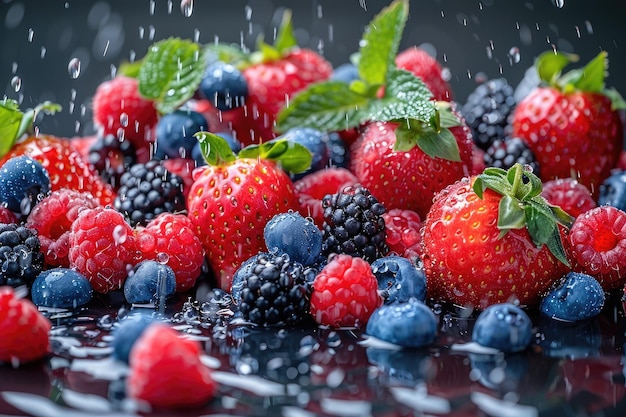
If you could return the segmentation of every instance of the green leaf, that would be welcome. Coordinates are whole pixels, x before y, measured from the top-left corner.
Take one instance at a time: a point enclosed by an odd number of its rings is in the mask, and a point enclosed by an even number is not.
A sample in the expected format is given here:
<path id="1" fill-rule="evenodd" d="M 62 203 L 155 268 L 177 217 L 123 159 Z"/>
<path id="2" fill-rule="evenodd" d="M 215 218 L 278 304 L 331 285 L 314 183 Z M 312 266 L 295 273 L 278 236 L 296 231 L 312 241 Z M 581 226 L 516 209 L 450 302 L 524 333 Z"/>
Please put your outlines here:
<path id="1" fill-rule="evenodd" d="M 547 246 L 550 251 L 560 262 L 569 267 L 571 266 L 567 257 L 567 255 L 562 242 L 558 227 L 553 229 L 553 231 L 546 243 Z"/>
<path id="2" fill-rule="evenodd" d="M 535 244 L 539 247 L 544 244 L 546 244 L 551 253 L 562 263 L 569 266 L 566 253 L 562 243 L 560 234 L 558 228 L 551 211 L 544 205 L 530 200 L 530 204 L 525 207 L 526 212 L 527 226 L 529 233 Z"/>
<path id="3" fill-rule="evenodd" d="M 613 111 L 618 110 L 626 110 L 626 102 L 619 92 L 614 88 L 612 88 L 603 90 L 603 94 L 608 97 L 611 101 L 612 106 L 611 106 Z"/>
<path id="4" fill-rule="evenodd" d="M 607 53 L 603 50 L 583 68 L 582 75 L 574 85 L 575 88 L 581 91 L 590 92 L 603 92 L 605 84 L 604 82 L 608 66 Z"/>
<path id="5" fill-rule="evenodd" d="M 19 111 L 19 105 L 13 100 L 5 99 L 0 102 L 0 157 L 6 155 L 13 145 L 19 136 L 18 133 L 23 116 L 23 113 Z"/>
<path id="6" fill-rule="evenodd" d="M 501 230 L 500 236 L 502 236 L 512 229 L 521 229 L 525 227 L 526 223 L 524 208 L 520 206 L 519 201 L 511 196 L 503 196 L 499 204 L 497 227 Z"/>
<path id="7" fill-rule="evenodd" d="M 438 133 L 430 129 L 411 128 L 409 123 L 420 124 L 418 121 L 410 121 L 407 123 L 402 123 L 396 130 L 396 142 L 394 146 L 394 151 L 407 151 L 416 145 L 425 153 L 433 158 L 437 157 L 448 160 L 455 161 L 460 161 L 460 156 L 455 137 L 448 129 L 443 129 Z"/>
<path id="8" fill-rule="evenodd" d="M 208 165 L 215 166 L 224 165 L 233 162 L 236 158 L 236 156 L 231 149 L 227 142 L 224 138 L 213 133 L 201 131 L 194 134 L 194 135 L 198 140 L 201 152 Z"/>
<path id="9" fill-rule="evenodd" d="M 277 132 L 284 132 L 291 128 L 298 127 L 310 127 L 327 132 L 341 130 L 357 126 L 368 120 L 370 102 L 370 98 L 357 93 L 351 90 L 349 85 L 340 81 L 326 81 L 311 85 L 306 89 L 293 96 L 290 104 L 282 108 L 277 117 Z"/>
<path id="10" fill-rule="evenodd" d="M 51 101 L 46 101 L 39 104 L 33 109 L 27 109 L 25 112 L 20 124 L 20 127 L 17 133 L 17 138 L 21 137 L 25 133 L 32 129 L 34 121 L 39 113 L 50 114 L 54 114 L 62 110 L 61 104 L 50 102 Z"/>
<path id="11" fill-rule="evenodd" d="M 444 101 L 439 101 L 435 103 L 439 114 L 439 126 L 442 128 L 449 128 L 459 126 L 463 125 L 462 124 L 459 118 L 452 112 L 451 103 Z"/>
<path id="12" fill-rule="evenodd" d="M 141 95 L 156 102 L 156 107 L 161 114 L 170 113 L 193 96 L 203 76 L 206 67 L 208 50 L 200 48 L 198 44 L 190 41 L 177 38 L 170 38 L 153 44 L 145 56 L 138 74 L 139 88 Z"/>
<path id="13" fill-rule="evenodd" d="M 394 66 L 395 58 L 397 54 L 402 34 L 408 18 L 409 8 L 409 4 L 408 0 L 397 0 L 381 11 L 370 23 L 366 29 L 363 36 L 359 53 L 358 71 L 360 79 L 369 84 L 385 84 L 388 69 Z"/>
<path id="14" fill-rule="evenodd" d="M 549 84 L 554 84 L 557 78 L 560 76 L 561 72 L 569 63 L 576 62 L 579 58 L 575 55 L 550 50 L 540 54 L 535 63 L 538 73 L 540 79 Z"/>
<path id="15" fill-rule="evenodd" d="M 274 44 L 274 48 L 282 55 L 286 54 L 291 49 L 298 46 L 296 38 L 295 38 L 293 26 L 291 18 L 292 14 L 290 10 L 286 9 L 283 14 L 283 15 Z"/>
<path id="16" fill-rule="evenodd" d="M 244 64 L 246 64 L 249 59 L 249 57 L 238 45 L 234 44 L 214 43 L 206 45 L 206 49 L 211 53 L 215 55 L 216 60 L 217 60 L 237 66 Z"/>
<path id="17" fill-rule="evenodd" d="M 139 74 L 140 69 L 143 63 L 141 60 L 133 62 L 124 62 L 120 65 L 118 70 L 118 74 L 131 78 L 137 78 Z"/>
<path id="18" fill-rule="evenodd" d="M 575 219 L 564 210 L 558 206 L 550 205 L 546 201 L 553 214 L 553 215 L 557 222 L 566 227 L 569 228 L 571 227 Z"/>
<path id="19" fill-rule="evenodd" d="M 289 140 L 285 138 L 276 138 L 276 139 L 257 145 L 250 145 L 242 149 L 237 156 L 240 158 L 258 158 L 275 161 L 280 165 L 282 169 L 288 172 L 295 173 L 303 172 L 310 168 L 312 157 L 311 152 L 304 146 L 298 143 Z"/>

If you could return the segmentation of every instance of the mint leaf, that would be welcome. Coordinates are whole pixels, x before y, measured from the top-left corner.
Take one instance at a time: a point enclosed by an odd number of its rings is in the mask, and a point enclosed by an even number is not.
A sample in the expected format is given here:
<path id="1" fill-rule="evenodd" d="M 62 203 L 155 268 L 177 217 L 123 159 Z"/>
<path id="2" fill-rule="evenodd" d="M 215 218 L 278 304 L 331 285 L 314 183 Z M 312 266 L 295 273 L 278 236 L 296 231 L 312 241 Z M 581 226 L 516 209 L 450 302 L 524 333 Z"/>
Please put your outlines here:
<path id="1" fill-rule="evenodd" d="M 19 111 L 19 106 L 14 100 L 6 99 L 0 101 L 0 157 L 1 157 L 7 154 L 19 136 L 18 133 L 23 117 L 23 113 Z"/>
<path id="2" fill-rule="evenodd" d="M 570 63 L 575 62 L 579 59 L 576 55 L 557 52 L 551 50 L 541 53 L 534 63 L 540 79 L 549 84 L 554 84 L 561 73 L 561 71 Z"/>
<path id="3" fill-rule="evenodd" d="M 139 88 L 141 95 L 156 102 L 156 107 L 162 115 L 173 111 L 183 103 L 193 96 L 204 74 L 207 61 L 207 49 L 201 49 L 197 43 L 177 38 L 170 38 L 153 44 L 145 56 L 138 74 Z"/>
<path id="4" fill-rule="evenodd" d="M 421 129 L 415 126 L 420 124 L 420 121 L 410 120 L 401 124 L 395 131 L 396 137 L 396 142 L 394 146 L 394 151 L 407 151 L 411 149 L 416 145 L 425 153 L 433 158 L 437 157 L 448 160 L 455 161 L 460 161 L 459 149 L 454 136 L 448 129 L 443 129 L 438 133 L 430 129 Z"/>
<path id="5" fill-rule="evenodd" d="M 395 58 L 397 54 L 402 34 L 408 18 L 409 6 L 408 0 L 396 0 L 392 4 L 381 11 L 370 23 L 366 29 L 362 39 L 359 54 L 358 72 L 360 79 L 371 85 L 381 85 L 385 83 L 388 69 L 394 66 Z"/>
<path id="6" fill-rule="evenodd" d="M 200 147 L 200 149 L 204 159 L 209 165 L 214 166 L 224 165 L 232 162 L 236 159 L 236 155 L 233 152 L 225 139 L 215 134 L 208 132 L 203 131 L 193 134 L 198 140 Z"/>
<path id="7" fill-rule="evenodd" d="M 236 44 L 211 43 L 206 46 L 206 49 L 211 53 L 215 55 L 216 60 L 222 61 L 226 63 L 232 64 L 237 66 L 247 62 L 249 60 L 249 56 Z"/>
<path id="8" fill-rule="evenodd" d="M 118 74 L 131 78 L 137 78 L 139 74 L 140 69 L 143 63 L 141 60 L 133 62 L 124 62 L 119 66 L 118 70 Z"/>
<path id="9" fill-rule="evenodd" d="M 279 138 L 257 145 L 250 145 L 242 149 L 237 156 L 240 158 L 260 158 L 274 161 L 280 165 L 283 170 L 293 173 L 298 173 L 306 171 L 310 167 L 312 159 L 312 154 L 306 147 L 298 143 L 289 140 L 285 138 Z"/>
<path id="10" fill-rule="evenodd" d="M 287 106 L 283 107 L 277 116 L 277 122 L 276 131 L 284 132 L 291 128 L 298 127 L 310 127 L 326 131 L 335 131 L 357 126 L 368 120 L 370 102 L 370 98 L 352 91 L 346 83 L 339 81 L 326 81 L 312 85 L 293 96 L 291 101 Z"/>
<path id="11" fill-rule="evenodd" d="M 295 37 L 294 32 L 291 16 L 292 16 L 291 11 L 287 9 L 284 11 L 283 15 L 274 44 L 274 48 L 282 55 L 286 54 L 289 50 L 297 46 L 297 41 Z"/>
<path id="12" fill-rule="evenodd" d="M 581 76 L 574 85 L 575 88 L 581 91 L 590 92 L 602 92 L 605 86 L 604 82 L 606 73 L 608 66 L 607 53 L 603 50 L 583 68 Z"/>

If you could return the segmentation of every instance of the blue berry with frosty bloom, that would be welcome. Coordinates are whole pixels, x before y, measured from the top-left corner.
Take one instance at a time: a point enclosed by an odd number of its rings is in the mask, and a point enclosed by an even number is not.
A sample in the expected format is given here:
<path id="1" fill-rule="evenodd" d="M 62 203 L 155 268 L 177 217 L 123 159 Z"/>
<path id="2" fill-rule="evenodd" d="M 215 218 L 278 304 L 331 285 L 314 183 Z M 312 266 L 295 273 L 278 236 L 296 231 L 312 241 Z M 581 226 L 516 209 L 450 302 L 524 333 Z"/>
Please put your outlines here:
<path id="1" fill-rule="evenodd" d="M 201 131 L 208 131 L 209 126 L 203 115 L 197 112 L 190 110 L 177 110 L 171 113 L 163 115 L 159 120 L 156 126 L 156 146 L 154 152 L 154 159 L 181 158 L 187 158 L 191 159 L 194 146 L 198 142 L 194 134 Z"/>
<path id="2" fill-rule="evenodd" d="M 124 295 L 127 302 L 132 304 L 157 302 L 166 298 L 174 294 L 176 287 L 175 273 L 170 266 L 151 260 L 145 260 L 135 266 L 124 283 Z"/>
<path id="3" fill-rule="evenodd" d="M 435 340 L 437 333 L 437 320 L 431 309 L 423 303 L 415 299 L 411 299 L 405 303 L 401 303 L 385 304 L 375 310 L 369 319 L 366 328 L 366 334 L 381 340 L 405 347 L 412 348 L 424 346 L 431 344 Z"/>
<path id="4" fill-rule="evenodd" d="M 226 111 L 243 106 L 248 96 L 248 85 L 246 80 L 241 71 L 233 65 L 220 61 L 216 61 L 208 66 L 199 87 L 201 94 L 219 110 Z"/>
<path id="5" fill-rule="evenodd" d="M 426 297 L 426 277 L 424 271 L 418 268 L 410 261 L 406 258 L 398 256 L 388 256 L 375 260 L 371 265 L 372 270 L 378 282 L 378 288 L 386 304 L 390 304 L 394 302 L 406 302 L 413 298 L 423 302 Z"/>
<path id="6" fill-rule="evenodd" d="M 41 163 L 27 156 L 18 156 L 10 159 L 4 163 L 0 169 L 0 201 L 10 210 L 23 216 L 27 216 L 35 205 L 49 193 L 51 185 L 49 175 L 47 171 Z"/>
<path id="7" fill-rule="evenodd" d="M 264 237 L 266 246 L 270 252 L 277 251 L 278 253 L 287 254 L 291 260 L 306 266 L 312 265 L 319 260 L 322 244 L 322 233 L 312 221 L 308 220 L 297 212 L 289 212 L 276 215 L 266 224 L 264 231 Z"/>
<path id="8" fill-rule="evenodd" d="M 623 211 L 626 211 L 626 171 L 615 171 L 607 178 L 603 182 L 600 187 L 600 191 L 598 199 L 598 205 L 611 205 Z"/>
<path id="9" fill-rule="evenodd" d="M 603 307 L 605 299 L 605 295 L 601 286 L 597 280 L 591 276 L 583 273 L 570 272 L 566 275 L 564 280 L 555 288 L 550 291 L 542 300 L 540 307 L 541 312 L 547 316 L 559 320 L 572 322 L 589 319 L 599 314 Z"/>
<path id="10" fill-rule="evenodd" d="M 86 277 L 77 271 L 68 268 L 60 267 L 47 270 L 40 273 L 33 283 L 31 291 L 32 300 L 35 305 L 48 307 L 73 309 L 86 304 L 91 300 L 93 294 L 93 290 L 91 285 Z"/>
<path id="11" fill-rule="evenodd" d="M 510 303 L 503 303 L 489 306 L 485 310 L 481 312 L 475 322 L 472 334 L 472 340 L 480 345 L 493 348 L 505 352 L 516 352 L 524 350 L 529 346 L 532 335 L 532 323 L 528 315 L 520 308 Z"/>

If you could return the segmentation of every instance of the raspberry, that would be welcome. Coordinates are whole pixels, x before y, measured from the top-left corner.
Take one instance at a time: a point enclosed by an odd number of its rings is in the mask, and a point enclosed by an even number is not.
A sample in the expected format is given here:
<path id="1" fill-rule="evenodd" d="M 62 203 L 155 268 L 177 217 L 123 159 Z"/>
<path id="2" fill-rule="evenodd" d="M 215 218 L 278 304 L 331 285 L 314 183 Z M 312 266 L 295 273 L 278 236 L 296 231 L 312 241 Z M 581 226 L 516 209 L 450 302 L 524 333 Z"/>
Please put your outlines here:
<path id="1" fill-rule="evenodd" d="M 0 339 L 0 362 L 6 362 L 16 365 L 22 362 L 28 362 L 41 358 L 46 355 L 49 350 L 49 339 L 48 334 L 52 324 L 45 318 L 29 300 L 21 298 L 10 287 L 0 287 L 0 294 Z"/>
<path id="2" fill-rule="evenodd" d="M 10 224 L 13 223 L 17 223 L 18 220 L 16 216 L 12 211 L 5 207 L 0 207 L 0 223 Z"/>
<path id="3" fill-rule="evenodd" d="M 111 134 L 119 138 L 131 141 L 136 150 L 148 148 L 148 144 L 154 141 L 152 133 L 157 122 L 157 112 L 152 101 L 144 99 L 139 93 L 138 80 L 122 76 L 117 77 L 99 85 L 93 99 L 94 122 L 101 127 L 104 135 Z"/>
<path id="4" fill-rule="evenodd" d="M 347 186 L 354 185 L 358 182 L 357 178 L 348 170 L 344 168 L 328 168 L 310 174 L 299 180 L 294 182 L 294 187 L 297 193 L 300 206 L 299 212 L 305 217 L 311 217 L 316 225 L 321 229 L 324 223 L 322 200 L 327 194 L 334 194 Z"/>
<path id="5" fill-rule="evenodd" d="M 17 287 L 22 285 L 31 284 L 43 269 L 44 261 L 44 257 L 40 250 L 40 243 L 35 230 L 16 224 L 0 224 L 0 285 L 8 285 L 12 287 Z"/>
<path id="6" fill-rule="evenodd" d="M 168 265 L 174 271 L 176 278 L 176 291 L 180 292 L 192 288 L 200 274 L 204 260 L 204 253 L 201 242 L 195 234 L 190 220 L 183 214 L 162 213 L 148 223 L 145 228 L 137 228 L 136 241 L 142 260 L 154 260 Z"/>
<path id="7" fill-rule="evenodd" d="M 566 178 L 562 179 L 550 180 L 543 183 L 542 195 L 549 203 L 560 207 L 575 218 L 584 213 L 596 207 L 596 203 L 587 187 L 571 178 Z"/>
<path id="8" fill-rule="evenodd" d="M 383 214 L 386 228 L 386 242 L 390 252 L 393 252 L 408 259 L 413 260 L 420 257 L 421 249 L 421 236 L 420 232 L 421 224 L 421 220 L 418 214 L 411 210 L 393 209 Z"/>
<path id="9" fill-rule="evenodd" d="M 155 323 L 146 328 L 138 339 L 130 352 L 130 373 L 126 382 L 128 395 L 133 398 L 147 402 L 153 407 L 170 408 L 189 408 L 202 406 L 214 397 L 216 390 L 216 384 L 212 378 L 210 369 L 201 362 L 200 357 L 201 348 L 198 342 L 194 340 L 181 338 L 175 330 L 165 324 Z"/>
<path id="10" fill-rule="evenodd" d="M 122 288 L 127 272 L 135 263 L 135 239 L 133 235 L 133 230 L 125 220 L 122 214 L 111 208 L 98 207 L 81 211 L 72 225 L 69 240 L 70 245 L 69 254 L 70 266 L 84 275 L 90 282 L 96 292 L 105 293 Z"/>
<path id="11" fill-rule="evenodd" d="M 381 299 L 377 291 L 378 286 L 376 278 L 372 272 L 369 264 L 361 258 L 341 254 L 332 257 L 313 282 L 313 289 L 311 297 L 311 313 L 318 324 L 335 327 L 354 326 L 359 327 L 364 326 L 375 309 L 381 305 Z"/>
<path id="12" fill-rule="evenodd" d="M 46 264 L 50 266 L 56 266 L 69 267 L 69 237 L 72 224 L 82 208 L 94 208 L 100 206 L 99 201 L 89 193 L 83 193 L 66 188 L 62 188 L 53 192 L 36 205 L 28 217 L 26 222 L 27 226 L 36 230 L 41 244 L 41 251 L 44 255 Z"/>
<path id="13" fill-rule="evenodd" d="M 569 238 L 572 254 L 575 260 L 580 266 L 583 272 L 596 278 L 605 290 L 610 290 L 620 288 L 626 283 L 626 213 L 612 206 L 599 206 L 578 217 L 570 229 Z"/>

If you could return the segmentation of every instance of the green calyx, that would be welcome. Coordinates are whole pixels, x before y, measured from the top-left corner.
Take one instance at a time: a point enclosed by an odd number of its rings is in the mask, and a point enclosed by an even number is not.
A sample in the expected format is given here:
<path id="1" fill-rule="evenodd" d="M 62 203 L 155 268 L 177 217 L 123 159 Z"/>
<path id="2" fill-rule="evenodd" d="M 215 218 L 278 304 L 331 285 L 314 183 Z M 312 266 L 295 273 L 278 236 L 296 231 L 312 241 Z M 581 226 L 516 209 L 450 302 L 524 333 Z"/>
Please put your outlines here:
<path id="1" fill-rule="evenodd" d="M 257 145 L 250 145 L 240 150 L 237 155 L 233 152 L 225 139 L 213 133 L 207 132 L 198 132 L 194 135 L 198 140 L 202 155 L 207 163 L 212 166 L 226 165 L 232 163 L 238 159 L 255 159 L 259 158 L 276 162 L 284 171 L 292 173 L 298 173 L 306 171 L 310 167 L 312 160 L 312 153 L 304 146 L 288 140 L 284 138 L 279 138 Z"/>
<path id="2" fill-rule="evenodd" d="M 282 19 L 277 31 L 275 42 L 271 45 L 265 42 L 261 36 L 257 42 L 257 51 L 252 54 L 250 58 L 250 64 L 266 63 L 276 61 L 284 57 L 293 49 L 298 46 L 295 36 L 292 21 L 291 19 L 292 15 L 291 11 L 287 9 L 283 14 Z"/>
<path id="3" fill-rule="evenodd" d="M 490 189 L 502 195 L 499 205 L 497 226 L 500 230 L 500 237 L 505 236 L 510 230 L 527 228 L 533 242 L 538 247 L 546 244 L 551 253 L 562 263 L 569 266 L 565 250 L 561 238 L 558 225 L 569 228 L 573 222 L 573 218 L 558 206 L 551 205 L 541 196 L 542 186 L 541 179 L 518 163 L 507 171 L 499 168 L 486 168 L 483 173 L 477 176 L 473 186 L 474 191 L 481 199 L 486 189 Z"/>
<path id="4" fill-rule="evenodd" d="M 402 34 L 408 18 L 409 10 L 409 0 L 396 0 L 378 14 L 367 27 L 361 40 L 359 52 L 354 57 L 360 79 L 347 84 L 339 81 L 327 81 L 314 84 L 294 96 L 287 107 L 282 108 L 277 117 L 277 131 L 283 132 L 295 127 L 310 127 L 330 132 L 355 127 L 369 121 L 394 122 L 399 124 L 396 134 L 395 151 L 407 151 L 416 145 L 430 156 L 456 161 L 460 160 L 458 145 L 449 128 L 461 123 L 446 106 L 440 106 L 432 100 L 432 93 L 420 79 L 408 71 L 396 68 L 395 61 Z M 384 96 L 380 99 L 379 94 L 384 87 Z"/>
<path id="5" fill-rule="evenodd" d="M 34 122 L 39 114 L 54 114 L 62 109 L 60 105 L 49 101 L 44 102 L 31 109 L 22 112 L 19 108 L 19 104 L 14 100 L 5 97 L 0 103 L 0 158 L 7 154 L 20 137 L 27 133 L 34 133 Z"/>
<path id="6" fill-rule="evenodd" d="M 569 93 L 577 91 L 603 94 L 611 99 L 613 109 L 626 109 L 626 103 L 620 95 L 615 89 L 607 89 L 605 85 L 605 79 L 608 73 L 608 55 L 606 51 L 602 51 L 582 68 L 574 69 L 564 73 L 562 72 L 569 64 L 578 62 L 578 55 L 552 51 L 546 51 L 537 58 L 535 65 L 540 79 L 544 83 L 558 89 L 564 93 Z"/>

